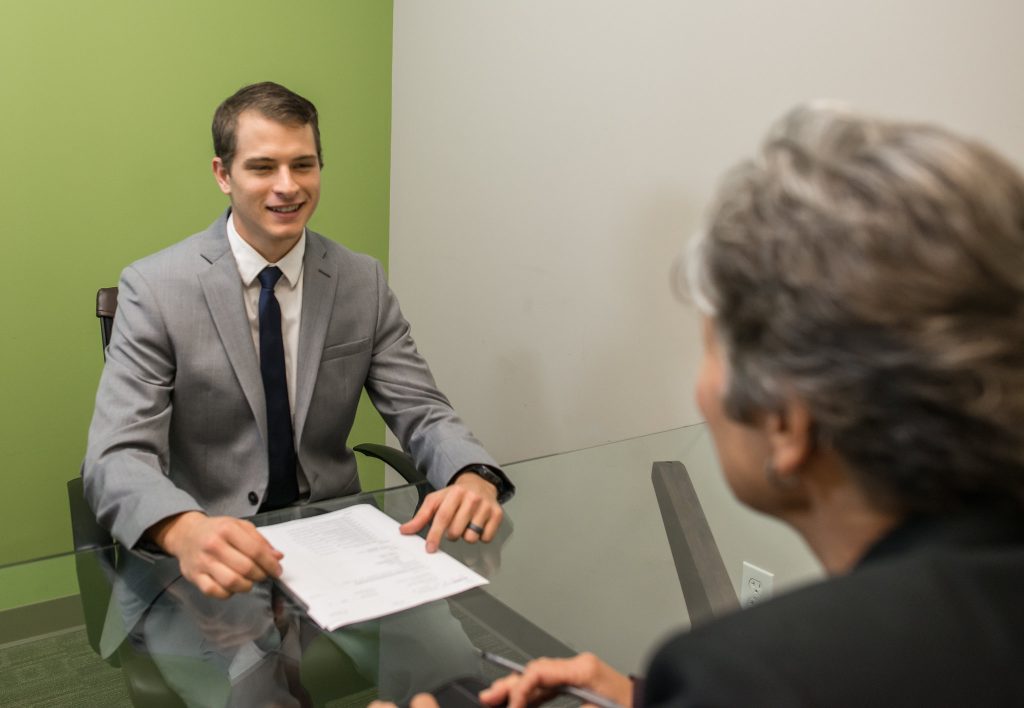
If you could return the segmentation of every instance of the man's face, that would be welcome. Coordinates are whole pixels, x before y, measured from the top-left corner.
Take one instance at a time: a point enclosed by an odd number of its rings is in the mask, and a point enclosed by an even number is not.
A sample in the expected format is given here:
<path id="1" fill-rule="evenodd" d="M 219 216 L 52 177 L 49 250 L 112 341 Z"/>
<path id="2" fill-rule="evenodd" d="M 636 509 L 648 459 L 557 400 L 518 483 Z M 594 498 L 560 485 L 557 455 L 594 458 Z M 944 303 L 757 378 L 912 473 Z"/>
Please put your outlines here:
<path id="1" fill-rule="evenodd" d="M 230 171 L 226 170 L 220 158 L 213 158 L 213 170 L 221 190 L 230 197 L 235 226 L 240 236 L 271 263 L 277 262 L 296 244 L 318 203 L 320 191 L 320 169 L 312 126 L 277 123 L 252 110 L 239 114 L 236 132 L 236 149 Z"/>

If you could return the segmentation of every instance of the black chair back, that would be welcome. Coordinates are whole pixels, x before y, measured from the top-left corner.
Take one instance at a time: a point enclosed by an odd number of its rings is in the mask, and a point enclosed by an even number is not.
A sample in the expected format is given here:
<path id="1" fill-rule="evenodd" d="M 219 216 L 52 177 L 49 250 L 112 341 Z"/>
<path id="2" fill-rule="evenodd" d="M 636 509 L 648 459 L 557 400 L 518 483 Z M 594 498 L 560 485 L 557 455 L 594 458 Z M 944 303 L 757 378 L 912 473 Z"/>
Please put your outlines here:
<path id="1" fill-rule="evenodd" d="M 107 288 L 101 288 L 97 291 L 96 302 L 96 315 L 100 322 L 102 349 L 105 360 L 107 346 L 109 343 L 112 330 L 113 321 L 117 305 L 118 287 L 109 287 Z"/>

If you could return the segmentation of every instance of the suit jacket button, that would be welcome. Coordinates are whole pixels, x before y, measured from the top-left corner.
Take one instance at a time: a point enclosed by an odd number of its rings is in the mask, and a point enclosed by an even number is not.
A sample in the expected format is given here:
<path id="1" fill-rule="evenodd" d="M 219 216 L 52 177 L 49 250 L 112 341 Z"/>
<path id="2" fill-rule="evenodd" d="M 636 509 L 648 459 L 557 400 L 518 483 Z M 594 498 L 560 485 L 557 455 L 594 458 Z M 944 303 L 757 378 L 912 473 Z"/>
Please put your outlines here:
<path id="1" fill-rule="evenodd" d="M 248 495 L 248 499 L 251 504 L 255 505 L 259 503 L 259 498 L 256 493 L 251 491 Z"/>

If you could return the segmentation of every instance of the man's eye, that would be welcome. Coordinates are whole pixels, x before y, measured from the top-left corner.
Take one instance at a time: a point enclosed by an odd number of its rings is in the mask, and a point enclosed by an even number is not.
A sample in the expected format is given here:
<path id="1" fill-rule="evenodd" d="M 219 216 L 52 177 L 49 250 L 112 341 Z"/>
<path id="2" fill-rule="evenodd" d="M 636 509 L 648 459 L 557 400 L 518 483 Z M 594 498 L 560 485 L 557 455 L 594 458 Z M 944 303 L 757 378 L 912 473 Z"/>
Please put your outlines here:
<path id="1" fill-rule="evenodd" d="M 294 169 L 304 171 L 310 170 L 314 168 L 314 163 L 301 163 L 296 165 Z"/>
<path id="2" fill-rule="evenodd" d="M 252 165 L 249 169 L 255 172 L 263 172 L 263 173 L 271 171 L 271 167 L 267 165 Z"/>

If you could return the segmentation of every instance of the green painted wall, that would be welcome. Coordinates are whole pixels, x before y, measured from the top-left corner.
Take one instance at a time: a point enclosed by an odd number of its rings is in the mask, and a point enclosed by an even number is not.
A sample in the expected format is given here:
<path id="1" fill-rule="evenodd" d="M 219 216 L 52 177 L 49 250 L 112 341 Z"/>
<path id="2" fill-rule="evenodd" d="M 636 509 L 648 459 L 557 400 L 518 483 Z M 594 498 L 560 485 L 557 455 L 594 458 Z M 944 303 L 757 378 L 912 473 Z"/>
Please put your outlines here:
<path id="1" fill-rule="evenodd" d="M 0 564 L 70 550 L 65 481 L 78 473 L 102 361 L 93 298 L 97 287 L 116 284 L 122 266 L 206 227 L 227 204 L 211 176 L 210 120 L 217 103 L 243 84 L 275 79 L 312 99 L 320 110 L 325 162 L 321 203 L 311 227 L 387 263 L 392 21 L 391 0 L 301 0 L 285 4 L 256 0 L 158 2 L 141 0 L 38 0 L 24 3 L 5 2 L 0 10 L 0 187 L 5 216 L 2 231 L 6 268 L 0 283 L 5 343 L 0 348 L 0 452 Z M 352 440 L 384 441 L 384 425 L 372 410 L 363 410 Z"/>

